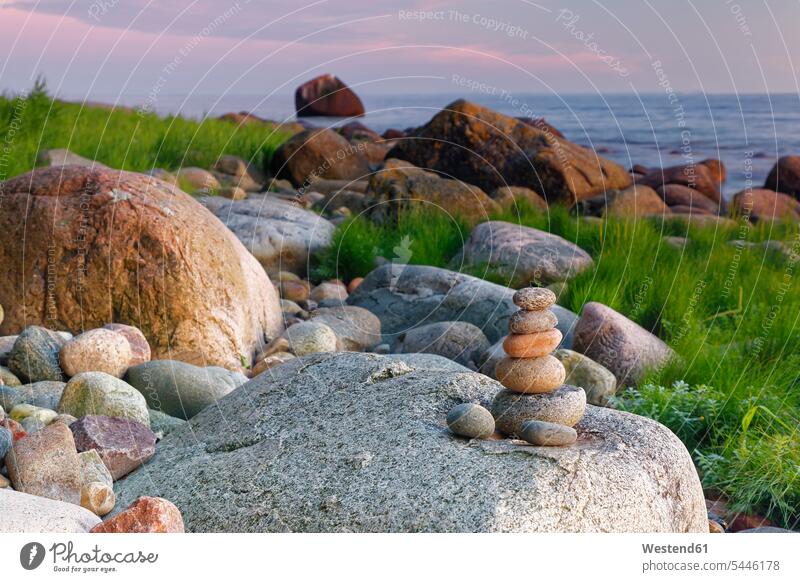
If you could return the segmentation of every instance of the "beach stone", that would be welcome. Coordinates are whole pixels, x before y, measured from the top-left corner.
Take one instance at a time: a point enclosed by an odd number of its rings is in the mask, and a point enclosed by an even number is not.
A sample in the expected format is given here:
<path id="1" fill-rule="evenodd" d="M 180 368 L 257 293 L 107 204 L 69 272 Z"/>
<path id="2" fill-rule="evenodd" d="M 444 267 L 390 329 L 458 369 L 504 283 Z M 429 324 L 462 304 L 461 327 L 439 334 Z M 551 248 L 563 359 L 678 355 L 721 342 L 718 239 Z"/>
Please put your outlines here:
<path id="1" fill-rule="evenodd" d="M 311 256 L 331 245 L 335 227 L 332 223 L 315 213 L 301 208 L 290 202 L 266 195 L 254 194 L 243 201 L 233 201 L 218 197 L 198 198 L 200 202 L 226 225 L 269 274 L 281 271 L 290 271 L 307 275 Z"/>
<path id="2" fill-rule="evenodd" d="M 458 403 L 473 402 L 487 406 L 502 386 L 447 359 L 428 354 L 378 355 L 368 353 L 342 352 L 300 357 L 254 379 L 162 440 L 152 461 L 115 484 L 118 508 L 143 495 L 157 495 L 173 501 L 183 513 L 187 532 L 268 532 L 272 531 L 335 532 L 707 532 L 707 516 L 702 489 L 690 455 L 675 434 L 653 420 L 609 409 L 589 407 L 576 429 L 588 437 L 570 448 L 520 446 L 508 440 L 461 440 L 452 436 L 444 421 L 449 410 Z"/>
<path id="3" fill-rule="evenodd" d="M 544 356 L 555 350 L 562 340 L 562 335 L 560 331 L 556 329 L 549 330 L 530 334 L 512 334 L 506 337 L 503 347 L 508 356 L 512 358 L 536 358 Z"/>
<path id="4" fill-rule="evenodd" d="M 19 404 L 12 409 L 9 413 L 9 416 L 13 419 L 19 422 L 27 418 L 33 418 L 47 424 L 53 421 L 57 414 L 54 410 L 39 407 L 28 404 Z"/>
<path id="5" fill-rule="evenodd" d="M 180 185 L 189 191 L 200 190 L 204 189 L 213 190 L 220 188 L 220 184 L 216 177 L 209 171 L 202 168 L 194 167 L 182 167 L 176 173 L 176 177 Z"/>
<path id="6" fill-rule="evenodd" d="M 112 487 L 106 484 L 99 482 L 92 482 L 82 486 L 80 505 L 100 517 L 104 516 L 112 511 L 116 502 L 116 498 Z"/>
<path id="7" fill-rule="evenodd" d="M 19 404 L 25 401 L 21 392 L 16 388 L 0 385 L 0 406 L 9 411 Z"/>
<path id="8" fill-rule="evenodd" d="M 149 412 L 150 414 L 150 428 L 159 440 L 174 430 L 180 427 L 186 423 L 186 420 L 168 415 L 160 411 L 151 409 Z"/>
<path id="9" fill-rule="evenodd" d="M 119 333 L 128 340 L 132 355 L 128 368 L 151 360 L 151 348 L 144 334 L 136 327 L 130 325 L 115 323 L 103 325 L 103 328 L 109 330 Z"/>
<path id="10" fill-rule="evenodd" d="M 475 364 L 480 354 L 488 348 L 490 344 L 484 333 L 476 326 L 470 323 L 462 321 L 432 323 L 415 328 L 407 332 L 398 335 L 394 351 L 398 353 L 426 353 L 439 355 L 457 362 L 468 367 Z"/>
<path id="11" fill-rule="evenodd" d="M 652 168 L 648 174 L 637 177 L 636 182 L 637 186 L 645 186 L 656 189 L 669 184 L 677 184 L 691 188 L 715 202 L 720 203 L 721 199 L 720 187 L 714 172 L 705 165 L 696 163 L 673 166 L 665 168 Z"/>
<path id="12" fill-rule="evenodd" d="M 609 400 L 617 391 L 617 382 L 615 376 L 608 369 L 580 353 L 566 349 L 560 349 L 555 351 L 553 355 L 564 365 L 566 372 L 565 383 L 583 388 L 586 393 L 588 403 L 597 406 L 607 406 Z"/>
<path id="13" fill-rule="evenodd" d="M 4 427 L 0 426 L 0 461 L 4 458 L 10 449 L 13 442 L 13 437 L 12 432 L 8 429 Z M 0 462 L 1 467 L 3 462 Z"/>
<path id="14" fill-rule="evenodd" d="M 490 197 L 498 203 L 505 210 L 515 210 L 524 202 L 533 208 L 544 211 L 548 211 L 548 206 L 544 198 L 535 191 L 528 188 L 517 186 L 503 186 L 491 192 Z"/>
<path id="15" fill-rule="evenodd" d="M 295 104 L 297 117 L 319 116 L 334 117 L 359 117 L 365 115 L 365 109 L 359 97 L 339 78 L 330 74 L 323 74 L 308 81 L 299 86 L 295 92 Z"/>
<path id="16" fill-rule="evenodd" d="M 96 515 L 77 504 L 58 501 L 9 489 L 0 489 L 0 533 L 85 533 L 102 521 Z"/>
<path id="17" fill-rule="evenodd" d="M 365 351 L 381 343 L 381 323 L 379 318 L 367 310 L 356 306 L 343 305 L 338 307 L 320 307 L 311 314 L 311 321 L 324 324 L 331 328 L 338 338 L 341 350 L 350 351 Z"/>
<path id="18" fill-rule="evenodd" d="M 89 449 L 78 453 L 80 461 L 82 486 L 85 486 L 90 483 L 97 482 L 113 487 L 113 478 L 110 472 L 104 463 L 97 449 Z"/>
<path id="19" fill-rule="evenodd" d="M 576 245 L 559 236 L 533 228 L 502 221 L 488 221 L 480 224 L 474 228 L 459 254 L 451 262 L 451 266 L 465 266 L 475 268 L 484 268 L 499 277 L 511 287 L 521 287 L 532 283 L 543 285 L 572 278 L 585 270 L 592 268 L 594 263 L 590 255 Z"/>
<path id="20" fill-rule="evenodd" d="M 295 187 L 306 187 L 316 179 L 355 180 L 366 178 L 370 175 L 369 163 L 363 149 L 353 145 L 332 129 L 322 128 L 312 128 L 296 134 L 283 143 L 272 156 L 272 171 L 278 179 L 289 179 Z"/>
<path id="21" fill-rule="evenodd" d="M 79 504 L 81 484 L 80 462 L 70 429 L 61 424 L 52 424 L 15 442 L 6 457 L 6 464 L 9 476 L 15 490 L 56 500 Z"/>
<path id="22" fill-rule="evenodd" d="M 11 386 L 17 386 L 21 385 L 21 381 L 7 368 L 0 366 L 0 385 Z"/>
<path id="23" fill-rule="evenodd" d="M 217 195 L 230 200 L 237 201 L 246 199 L 248 196 L 248 192 L 241 187 L 237 186 L 224 186 L 218 191 Z"/>
<path id="24" fill-rule="evenodd" d="M 731 202 L 730 208 L 732 216 L 746 217 L 754 221 L 787 221 L 796 222 L 800 217 L 800 200 L 790 195 L 766 189 L 749 189 L 736 193 Z"/>
<path id="25" fill-rule="evenodd" d="M 536 358 L 515 358 L 507 357 L 498 362 L 495 369 L 495 377 L 507 388 L 517 393 L 535 394 L 551 392 L 563 383 L 566 375 L 564 367 L 557 359 L 550 355 Z"/>
<path id="26" fill-rule="evenodd" d="M 495 430 L 495 422 L 493 417 L 489 411 L 482 406 L 472 403 L 464 403 L 455 406 L 449 412 L 447 416 L 447 424 L 451 431 L 457 435 L 469 438 L 487 438 L 493 434 Z"/>
<path id="27" fill-rule="evenodd" d="M 800 200 L 800 156 L 797 155 L 781 156 L 768 175 L 765 182 L 764 188 L 790 195 L 796 199 Z"/>
<path id="28" fill-rule="evenodd" d="M 17 390 L 22 402 L 38 407 L 56 410 L 63 394 L 66 383 L 55 381 L 40 381 L 32 384 L 28 384 L 17 387 Z"/>
<path id="29" fill-rule="evenodd" d="M 0 421 L 0 427 L 4 428 L 10 431 L 14 442 L 26 436 L 26 433 L 21 424 L 14 420 L 6 417 Z"/>
<path id="30" fill-rule="evenodd" d="M 507 390 L 499 391 L 491 405 L 491 411 L 495 419 L 497 429 L 509 436 L 522 436 L 522 425 L 528 420 L 537 420 L 573 427 L 580 421 L 586 410 L 586 395 L 582 388 L 569 385 L 563 385 L 554 391 L 541 394 L 522 394 Z"/>
<path id="31" fill-rule="evenodd" d="M 512 314 L 509 320 L 509 331 L 514 334 L 531 334 L 546 331 L 555 328 L 559 322 L 552 310 L 548 309 L 537 311 L 520 310 Z"/>
<path id="32" fill-rule="evenodd" d="M 61 381 L 65 378 L 60 367 L 58 354 L 66 341 L 62 336 L 45 328 L 36 326 L 28 326 L 19 335 L 9 355 L 8 367 L 17 377 L 27 382 L 36 382 L 44 380 Z"/>
<path id="33" fill-rule="evenodd" d="M 577 441 L 577 433 L 574 428 L 559 424 L 536 420 L 530 420 L 523 423 L 519 437 L 531 444 L 539 446 L 569 446 L 573 444 Z"/>
<path id="34" fill-rule="evenodd" d="M 143 174 L 69 166 L 39 169 L 3 183 L 4 202 L 0 211 L 0 264 L 13 265 L 0 289 L 0 303 L 7 307 L 6 318 L 0 326 L 0 334 L 18 333 L 28 323 L 75 331 L 98 328 L 110 322 L 134 324 L 145 334 L 155 357 L 243 369 L 242 358 L 249 361 L 266 336 L 273 337 L 283 331 L 277 292 L 262 268 L 223 224 L 188 194 Z M 59 373 L 21 380 L 63 380 Z"/>
<path id="35" fill-rule="evenodd" d="M 175 417 L 183 419 L 190 418 L 205 408 L 214 404 L 247 380 L 244 376 L 219 367 L 200 367 L 182 362 L 170 360 L 155 360 L 128 369 L 125 380 L 143 395 L 149 407 Z M 149 421 L 133 419 L 149 427 Z"/>
<path id="36" fill-rule="evenodd" d="M 604 206 L 603 215 L 624 218 L 629 218 L 652 215 L 670 214 L 669 208 L 653 188 L 644 185 L 636 184 L 624 189 L 606 193 L 599 196 Z"/>
<path id="37" fill-rule="evenodd" d="M 154 497 L 140 497 L 126 509 L 104 522 L 92 528 L 90 533 L 184 533 L 184 525 L 180 510 L 172 503 L 165 499 Z"/>
<path id="38" fill-rule="evenodd" d="M 296 357 L 294 354 L 287 352 L 279 352 L 277 353 L 271 354 L 258 361 L 252 370 L 251 377 L 254 377 L 276 366 L 278 366 Z"/>
<path id="39" fill-rule="evenodd" d="M 104 463 L 108 468 L 114 480 L 120 479 L 150 459 L 155 451 L 156 436 L 148 426 L 122 418 L 89 415 L 81 418 L 70 426 L 77 450 L 81 452 L 93 449 L 97 450 Z"/>
<path id="40" fill-rule="evenodd" d="M 721 160 L 714 158 L 709 158 L 698 162 L 702 165 L 705 166 L 710 170 L 714 181 L 720 184 L 726 181 L 727 177 L 727 171 L 725 165 Z"/>
<path id="41" fill-rule="evenodd" d="M 58 414 L 53 420 L 52 422 L 57 423 L 55 422 L 61 423 L 68 427 L 78 419 L 72 415 L 66 414 Z"/>
<path id="42" fill-rule="evenodd" d="M 0 336 L 0 365 L 7 365 L 8 360 L 11 351 L 16 340 L 18 336 L 14 335 L 8 336 Z"/>
<path id="43" fill-rule="evenodd" d="M 47 424 L 40 419 L 32 417 L 21 419 L 20 423 L 22 427 L 28 435 L 30 435 L 44 428 Z"/>
<path id="44" fill-rule="evenodd" d="M 489 191 L 505 186 L 522 186 L 535 189 L 550 203 L 560 201 L 568 205 L 611 189 L 622 189 L 631 184 L 631 177 L 622 167 L 591 150 L 568 141 L 548 128 L 534 126 L 477 104 L 458 99 L 447 106 L 411 136 L 398 142 L 387 156 L 406 160 L 418 166 L 435 170 Z"/>
<path id="45" fill-rule="evenodd" d="M 60 366 L 67 376 L 74 376 L 83 372 L 103 372 L 119 378 L 123 376 L 133 357 L 131 346 L 127 338 L 121 334 L 108 329 L 100 328 L 82 333 L 66 343 L 62 348 L 60 354 Z"/>
<path id="46" fill-rule="evenodd" d="M 328 300 L 334 300 L 345 301 L 348 296 L 345 286 L 328 282 L 322 283 L 314 287 L 309 296 L 310 299 L 318 303 Z"/>
<path id="47" fill-rule="evenodd" d="M 149 416 L 145 397 L 135 388 L 129 384 L 111 375 L 101 372 L 84 372 L 75 376 L 67 383 L 58 407 L 58 412 L 72 415 L 78 418 L 88 415 L 102 415 L 129 419 L 149 426 Z"/>
<path id="48" fill-rule="evenodd" d="M 440 174 L 419 168 L 405 161 L 396 159 L 388 159 L 380 170 L 373 173 L 370 178 L 368 195 L 370 199 L 368 217 L 377 222 L 394 222 L 402 212 L 416 209 L 426 213 L 436 212 L 451 218 L 457 216 L 470 223 L 485 220 L 494 213 L 502 211 L 500 205 L 489 197 L 482 189 L 477 186 L 453 179 L 447 174 Z"/>
<path id="49" fill-rule="evenodd" d="M 656 192 L 664 201 L 669 207 L 679 206 L 705 210 L 712 213 L 717 213 L 720 209 L 720 204 L 702 194 L 696 190 L 679 184 L 667 184 L 657 188 Z"/>
<path id="50" fill-rule="evenodd" d="M 288 340 L 291 351 L 297 356 L 302 356 L 315 353 L 326 352 L 333 352 L 337 351 L 337 337 L 334 331 L 328 326 L 323 323 L 312 321 L 308 321 L 298 323 L 286 329 L 283 336 Z"/>
<path id="51" fill-rule="evenodd" d="M 11 486 L 10 482 L 6 477 L 1 474 L 0 475 L 0 489 L 5 489 Z M 2 528 L 0 528 L 0 533 L 2 533 Z"/>
<path id="52" fill-rule="evenodd" d="M 556 299 L 555 293 L 549 289 L 541 287 L 525 287 L 516 291 L 513 296 L 514 304 L 523 310 L 530 311 L 542 311 L 548 308 L 555 303 Z"/>
<path id="53" fill-rule="evenodd" d="M 282 281 L 279 286 L 282 299 L 283 298 L 295 302 L 299 302 L 306 301 L 309 297 L 310 290 L 307 282 L 293 281 Z"/>
<path id="54" fill-rule="evenodd" d="M 589 302 L 584 307 L 580 318 L 575 328 L 573 346 L 574 351 L 581 353 L 605 367 L 615 375 L 619 386 L 637 385 L 648 371 L 663 366 L 674 356 L 674 352 L 660 339 L 613 309 L 597 302 Z"/>

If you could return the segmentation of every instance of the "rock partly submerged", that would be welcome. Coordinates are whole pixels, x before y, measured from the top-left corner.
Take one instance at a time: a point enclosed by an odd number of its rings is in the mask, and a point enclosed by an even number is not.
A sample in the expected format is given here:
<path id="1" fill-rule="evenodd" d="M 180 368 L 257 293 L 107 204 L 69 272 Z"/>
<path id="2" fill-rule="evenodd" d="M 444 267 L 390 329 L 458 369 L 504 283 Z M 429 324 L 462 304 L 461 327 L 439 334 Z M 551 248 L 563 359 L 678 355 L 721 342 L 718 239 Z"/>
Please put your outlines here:
<path id="1" fill-rule="evenodd" d="M 579 443 L 566 449 L 532 447 L 508 441 L 469 441 L 453 435 L 446 426 L 446 413 L 459 402 L 476 402 L 487 406 L 502 387 L 496 382 L 440 357 L 429 355 L 378 356 L 370 353 L 317 354 L 293 360 L 248 383 L 167 436 L 150 463 L 118 483 L 119 508 L 146 494 L 173 500 L 183 514 L 187 531 L 322 531 L 326 532 L 471 531 L 584 532 L 588 531 L 707 532 L 707 517 L 700 483 L 688 452 L 676 436 L 655 421 L 611 410 L 591 407 L 577 427 Z"/>

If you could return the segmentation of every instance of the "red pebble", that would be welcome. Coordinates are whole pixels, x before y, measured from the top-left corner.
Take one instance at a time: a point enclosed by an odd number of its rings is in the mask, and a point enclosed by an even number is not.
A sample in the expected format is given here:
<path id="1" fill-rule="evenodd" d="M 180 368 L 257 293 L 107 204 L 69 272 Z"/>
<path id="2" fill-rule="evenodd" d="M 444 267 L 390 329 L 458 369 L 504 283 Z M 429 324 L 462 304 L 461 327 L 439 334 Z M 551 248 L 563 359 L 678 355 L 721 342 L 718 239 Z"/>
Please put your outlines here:
<path id="1" fill-rule="evenodd" d="M 162 498 L 144 496 L 139 498 L 125 510 L 104 522 L 97 525 L 91 529 L 89 533 L 184 533 L 184 525 L 181 513 L 176 506 L 167 500 Z"/>
<path id="2" fill-rule="evenodd" d="M 27 432 L 23 428 L 21 424 L 14 420 L 10 418 L 6 418 L 0 421 L 0 426 L 4 427 L 11 431 L 13 440 L 15 442 L 24 437 L 27 436 Z"/>

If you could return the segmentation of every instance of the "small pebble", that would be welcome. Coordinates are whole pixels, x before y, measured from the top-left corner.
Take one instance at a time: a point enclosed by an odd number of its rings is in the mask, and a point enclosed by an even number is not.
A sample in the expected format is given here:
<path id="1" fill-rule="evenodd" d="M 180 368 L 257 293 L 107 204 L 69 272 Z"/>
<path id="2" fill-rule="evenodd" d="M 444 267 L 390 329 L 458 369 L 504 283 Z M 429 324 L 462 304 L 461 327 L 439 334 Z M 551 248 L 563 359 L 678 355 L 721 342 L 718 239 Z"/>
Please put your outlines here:
<path id="1" fill-rule="evenodd" d="M 4 489 L 9 487 L 10 486 L 10 482 L 7 478 L 0 474 L 0 489 Z"/>
<path id="2" fill-rule="evenodd" d="M 447 424 L 451 431 L 458 435 L 470 438 L 488 438 L 492 436 L 495 430 L 495 422 L 491 413 L 485 408 L 477 404 L 471 403 L 464 403 L 458 405 L 451 409 L 447 416 Z"/>
<path id="3" fill-rule="evenodd" d="M 508 356 L 514 358 L 538 358 L 549 354 L 557 348 L 562 339 L 562 333 L 557 329 L 551 329 L 551 330 L 528 334 L 512 334 L 506 337 L 503 343 L 503 347 Z"/>
<path id="4" fill-rule="evenodd" d="M 513 302 L 522 309 L 529 311 L 541 311 L 546 309 L 556 302 L 556 296 L 551 289 L 535 287 L 528 287 L 518 290 L 513 297 Z"/>
<path id="5" fill-rule="evenodd" d="M 549 330 L 555 328 L 558 322 L 556 315 L 549 308 L 548 310 L 536 311 L 519 310 L 512 315 L 509 321 L 509 331 L 514 334 L 530 334 Z"/>
<path id="6" fill-rule="evenodd" d="M 81 490 L 81 500 L 80 505 L 86 509 L 101 517 L 105 516 L 112 511 L 116 503 L 116 498 L 112 488 L 106 484 L 101 482 L 92 482 L 83 486 Z"/>
<path id="7" fill-rule="evenodd" d="M 708 519 L 709 529 L 709 533 L 725 533 L 725 530 L 722 525 L 718 522 L 714 520 Z"/>
<path id="8" fill-rule="evenodd" d="M 531 420 L 522 424 L 522 428 L 520 437 L 531 444 L 539 446 L 568 446 L 574 444 L 577 439 L 577 433 L 574 428 L 559 424 L 535 420 Z"/>

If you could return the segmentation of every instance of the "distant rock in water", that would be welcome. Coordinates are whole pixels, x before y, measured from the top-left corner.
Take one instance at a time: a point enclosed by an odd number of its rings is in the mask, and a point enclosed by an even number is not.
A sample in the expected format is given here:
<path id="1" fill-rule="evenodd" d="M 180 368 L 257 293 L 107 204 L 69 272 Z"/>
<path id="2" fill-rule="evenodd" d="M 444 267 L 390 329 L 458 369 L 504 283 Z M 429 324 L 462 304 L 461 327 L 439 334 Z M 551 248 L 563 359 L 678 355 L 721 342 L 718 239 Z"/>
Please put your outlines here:
<path id="1" fill-rule="evenodd" d="M 343 117 L 353 117 L 362 116 L 366 113 L 363 104 L 358 96 L 343 82 L 339 78 L 329 74 L 323 74 L 299 86 L 295 93 L 295 104 L 298 117 L 320 116 Z"/>
<path id="2" fill-rule="evenodd" d="M 229 230 L 211 213 L 185 193 L 151 177 L 136 173 L 71 166 L 39 169 L 0 184 L 4 199 L 0 211 L 0 265 L 6 266 L 4 283 L 0 288 L 0 303 L 7 309 L 0 335 L 18 333 L 27 325 L 43 324 L 50 328 L 78 332 L 112 323 L 126 323 L 141 329 L 156 358 L 168 357 L 190 362 L 241 369 L 243 357 L 249 359 L 267 336 L 275 337 L 281 332 L 282 324 L 278 294 L 263 269 Z"/>
<path id="3" fill-rule="evenodd" d="M 164 438 L 151 461 L 116 484 L 119 509 L 145 494 L 171 500 L 182 513 L 187 532 L 708 532 L 707 514 L 702 489 L 689 453 L 679 439 L 664 426 L 636 415 L 589 406 L 583 419 L 575 427 L 579 440 L 570 448 L 534 447 L 509 441 L 471 441 L 453 434 L 447 426 L 447 412 L 464 401 L 488 406 L 501 387 L 497 382 L 440 357 L 426 354 L 392 356 L 358 353 L 315 354 L 290 361 L 247 383 Z"/>
<path id="4" fill-rule="evenodd" d="M 573 143 L 556 134 L 548 127 L 532 125 L 470 102 L 458 100 L 445 108 L 427 124 L 396 145 L 387 156 L 406 160 L 419 167 L 431 169 L 478 186 L 489 193 L 502 186 L 522 186 L 541 193 L 549 202 L 559 201 L 571 205 L 578 201 L 604 192 L 609 189 L 623 189 L 631 184 L 631 176 L 619 165 L 598 155 L 591 150 Z"/>
<path id="5" fill-rule="evenodd" d="M 800 156 L 782 156 L 777 162 L 770 172 L 765 182 L 764 188 L 787 194 L 797 199 L 800 199 Z"/>

